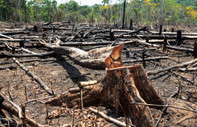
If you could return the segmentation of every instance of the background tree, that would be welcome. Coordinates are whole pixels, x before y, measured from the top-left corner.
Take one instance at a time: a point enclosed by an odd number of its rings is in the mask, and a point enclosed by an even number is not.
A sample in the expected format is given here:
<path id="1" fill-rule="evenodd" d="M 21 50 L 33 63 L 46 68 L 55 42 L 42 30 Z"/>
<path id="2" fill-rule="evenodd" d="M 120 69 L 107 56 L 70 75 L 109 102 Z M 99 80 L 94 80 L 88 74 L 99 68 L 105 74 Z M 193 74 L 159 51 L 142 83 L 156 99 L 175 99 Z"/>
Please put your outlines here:
<path id="1" fill-rule="evenodd" d="M 112 4 L 112 0 L 103 0 L 101 5 L 97 4 L 92 6 L 84 6 L 79 5 L 76 1 L 72 0 L 68 2 L 58 5 L 57 0 L 0 0 L 0 21 L 5 21 L 28 22 L 38 22 L 43 21 L 47 22 L 54 21 L 63 21 L 80 22 L 105 23 L 103 22 L 110 23 L 121 23 L 122 19 L 123 11 L 123 0 L 116 0 L 116 4 Z M 161 24 L 177 25 L 184 24 L 193 25 L 197 24 L 197 0 L 127 0 L 126 13 L 126 21 L 127 25 L 131 18 L 135 23 L 142 24 L 154 24 L 152 23 Z"/>

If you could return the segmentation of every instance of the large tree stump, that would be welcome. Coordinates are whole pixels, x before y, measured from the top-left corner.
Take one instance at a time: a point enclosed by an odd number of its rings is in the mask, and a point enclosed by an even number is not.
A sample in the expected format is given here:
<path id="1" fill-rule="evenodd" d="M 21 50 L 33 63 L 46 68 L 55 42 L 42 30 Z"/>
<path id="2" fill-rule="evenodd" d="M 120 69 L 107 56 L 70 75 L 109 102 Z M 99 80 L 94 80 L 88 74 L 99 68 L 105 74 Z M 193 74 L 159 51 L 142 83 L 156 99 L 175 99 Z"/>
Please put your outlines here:
<path id="1" fill-rule="evenodd" d="M 149 107 L 144 105 L 139 105 L 131 104 L 131 102 L 136 102 L 154 104 L 163 104 L 163 102 L 157 94 L 153 88 L 150 82 L 142 65 L 128 66 L 123 66 L 121 60 L 120 53 L 124 45 L 119 46 L 114 48 L 112 52 L 108 58 L 107 58 L 105 63 L 108 68 L 107 73 L 103 81 L 93 86 L 85 87 L 83 91 L 84 100 L 83 101 L 85 106 L 88 106 L 98 104 L 102 104 L 108 105 L 114 108 L 117 115 L 124 114 L 127 118 L 131 119 L 133 123 L 138 127 L 152 127 L 153 125 L 152 116 Z M 76 89 L 71 91 L 66 92 L 52 100 L 48 101 L 47 104 L 54 105 L 60 105 L 63 103 L 67 103 L 68 107 L 69 106 L 79 105 L 80 99 L 80 89 Z"/>
<path id="2" fill-rule="evenodd" d="M 143 126 L 149 127 L 153 126 L 151 113 L 149 107 L 141 105 L 132 105 L 131 102 L 150 103 L 163 104 L 162 100 L 158 97 L 156 93 L 147 80 L 147 78 L 144 72 L 142 65 L 136 65 L 138 66 L 122 67 L 108 70 L 107 75 L 107 79 L 105 91 L 106 95 L 105 97 L 110 104 L 114 104 L 112 106 L 116 108 L 116 113 L 119 113 L 121 110 L 121 106 L 124 111 L 122 111 L 127 117 L 131 119 L 134 124 L 138 127 Z"/>

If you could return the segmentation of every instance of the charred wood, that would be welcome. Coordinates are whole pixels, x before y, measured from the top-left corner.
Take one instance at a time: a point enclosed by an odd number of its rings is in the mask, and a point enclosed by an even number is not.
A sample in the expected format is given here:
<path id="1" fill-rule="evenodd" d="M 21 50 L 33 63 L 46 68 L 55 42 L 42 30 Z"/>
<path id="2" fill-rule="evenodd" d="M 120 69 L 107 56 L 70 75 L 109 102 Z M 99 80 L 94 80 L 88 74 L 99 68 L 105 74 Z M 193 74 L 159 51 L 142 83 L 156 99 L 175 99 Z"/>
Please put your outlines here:
<path id="1" fill-rule="evenodd" d="M 153 75 L 158 74 L 162 72 L 168 71 L 174 69 L 186 66 L 192 64 L 196 63 L 197 61 L 197 59 L 196 59 L 186 62 L 175 65 L 173 65 L 163 69 L 153 70 L 155 71 L 150 71 L 146 72 L 149 74 L 147 75 Z"/>
<path id="2" fill-rule="evenodd" d="M 48 53 L 36 54 L 14 54 L 2 53 L 0 54 L 0 58 L 4 58 L 17 57 L 40 57 L 53 56 L 54 54 L 54 52 L 46 52 Z"/>

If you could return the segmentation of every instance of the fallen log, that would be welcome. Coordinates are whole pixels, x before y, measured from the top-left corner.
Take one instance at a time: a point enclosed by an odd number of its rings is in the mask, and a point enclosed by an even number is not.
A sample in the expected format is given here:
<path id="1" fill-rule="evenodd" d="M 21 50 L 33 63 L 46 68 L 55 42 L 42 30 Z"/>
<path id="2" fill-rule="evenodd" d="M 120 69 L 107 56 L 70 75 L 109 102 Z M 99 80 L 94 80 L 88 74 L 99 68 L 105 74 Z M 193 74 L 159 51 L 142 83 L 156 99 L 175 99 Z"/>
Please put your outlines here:
<path id="1" fill-rule="evenodd" d="M 105 57 L 106 59 L 109 55 L 113 47 L 113 46 L 101 48 L 95 49 L 93 49 L 87 52 L 78 48 L 65 46 L 63 47 L 62 47 L 58 45 L 52 45 L 47 43 L 43 40 L 40 40 L 40 44 L 44 45 L 44 46 L 49 48 L 53 50 L 55 54 L 64 55 L 68 56 L 74 63 L 79 65 L 85 67 L 92 69 L 104 70 L 105 68 L 105 63 L 104 65 Z"/>

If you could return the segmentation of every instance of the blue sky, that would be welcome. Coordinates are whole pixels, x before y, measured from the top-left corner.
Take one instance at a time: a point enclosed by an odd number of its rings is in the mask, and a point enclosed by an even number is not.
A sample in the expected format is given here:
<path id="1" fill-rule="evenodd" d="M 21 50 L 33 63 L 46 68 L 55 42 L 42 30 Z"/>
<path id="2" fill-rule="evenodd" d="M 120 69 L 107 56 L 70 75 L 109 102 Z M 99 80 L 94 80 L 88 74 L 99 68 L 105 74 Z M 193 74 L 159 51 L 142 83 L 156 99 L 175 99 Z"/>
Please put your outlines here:
<path id="1" fill-rule="evenodd" d="M 79 3 L 77 4 L 85 5 L 89 5 L 90 6 L 96 4 L 102 4 L 102 0 L 76 0 L 75 1 Z M 55 0 L 59 3 L 58 4 L 62 3 L 66 3 L 70 1 L 71 0 Z M 119 2 L 118 1 L 118 0 L 109 0 L 113 3 Z"/>

